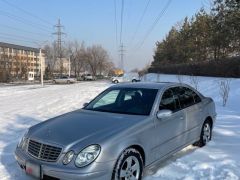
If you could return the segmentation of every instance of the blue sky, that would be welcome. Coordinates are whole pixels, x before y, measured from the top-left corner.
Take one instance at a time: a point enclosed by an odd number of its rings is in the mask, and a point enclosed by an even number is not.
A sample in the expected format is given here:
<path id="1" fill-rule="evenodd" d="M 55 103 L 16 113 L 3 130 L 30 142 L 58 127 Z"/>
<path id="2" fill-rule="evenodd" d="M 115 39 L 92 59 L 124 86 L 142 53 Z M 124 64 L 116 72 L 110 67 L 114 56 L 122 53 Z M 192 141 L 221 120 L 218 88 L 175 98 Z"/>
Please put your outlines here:
<path id="1" fill-rule="evenodd" d="M 53 25 L 57 23 L 57 19 L 60 18 L 62 23 L 65 27 L 65 31 L 68 35 L 63 39 L 66 41 L 73 40 L 84 41 L 86 45 L 101 44 L 104 48 L 108 50 L 110 57 L 119 66 L 119 54 L 120 18 L 121 4 L 122 0 L 116 0 L 117 4 L 118 42 L 116 42 L 116 37 L 114 0 L 10 0 L 0 0 L 0 41 L 36 47 L 39 46 L 31 41 L 36 41 L 39 43 L 46 40 L 50 41 L 54 41 L 55 37 L 51 34 L 54 30 Z M 148 0 L 124 0 L 125 4 L 124 9 L 122 38 L 125 48 L 124 66 L 126 70 L 130 70 L 134 68 L 141 68 L 151 61 L 154 51 L 156 41 L 162 40 L 170 28 L 185 17 L 194 15 L 200 8 L 209 6 L 208 0 L 172 0 L 170 6 L 139 49 L 138 46 L 142 42 L 145 35 L 163 8 L 167 4 L 168 0 L 151 0 L 145 15 L 134 39 L 133 36 L 140 19 Z M 28 12 L 26 13 L 6 3 L 6 1 Z"/>

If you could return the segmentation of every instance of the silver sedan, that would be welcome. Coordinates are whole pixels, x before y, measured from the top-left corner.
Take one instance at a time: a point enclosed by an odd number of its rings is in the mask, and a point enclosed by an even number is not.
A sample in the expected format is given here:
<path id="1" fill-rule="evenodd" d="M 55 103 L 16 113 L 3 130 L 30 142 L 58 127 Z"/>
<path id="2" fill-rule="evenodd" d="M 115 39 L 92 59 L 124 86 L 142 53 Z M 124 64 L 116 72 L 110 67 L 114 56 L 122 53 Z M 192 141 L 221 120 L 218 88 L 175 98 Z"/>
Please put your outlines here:
<path id="1" fill-rule="evenodd" d="M 61 77 L 60 77 L 53 79 L 53 83 L 55 84 L 59 83 L 59 84 L 63 83 L 68 84 L 77 82 L 76 81 L 76 79 L 75 78 L 71 78 L 67 76 L 63 76 Z"/>
<path id="2" fill-rule="evenodd" d="M 66 179 L 101 179 L 105 180 L 110 179 L 120 180 L 137 179 L 141 179 L 144 169 L 162 161 L 183 148 L 191 144 L 201 147 L 205 145 L 211 140 L 212 134 L 212 130 L 216 117 L 215 106 L 212 99 L 204 96 L 189 86 L 183 84 L 171 83 L 134 83 L 132 84 L 121 84 L 112 86 L 103 92 L 81 109 L 59 116 L 36 125 L 30 128 L 25 134 L 17 146 L 15 153 L 16 160 L 20 166 L 26 173 L 39 179 L 45 178 Z"/>

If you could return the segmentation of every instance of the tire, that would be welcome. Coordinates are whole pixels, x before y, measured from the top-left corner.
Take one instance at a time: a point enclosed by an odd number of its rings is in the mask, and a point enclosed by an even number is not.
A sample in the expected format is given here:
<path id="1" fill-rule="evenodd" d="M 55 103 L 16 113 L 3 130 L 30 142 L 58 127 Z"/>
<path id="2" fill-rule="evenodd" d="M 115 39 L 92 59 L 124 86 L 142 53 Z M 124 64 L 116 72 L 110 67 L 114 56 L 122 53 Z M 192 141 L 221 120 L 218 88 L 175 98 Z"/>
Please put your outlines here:
<path id="1" fill-rule="evenodd" d="M 114 83 L 117 84 L 120 82 L 118 80 L 114 80 Z"/>
<path id="2" fill-rule="evenodd" d="M 130 179 L 134 176 L 136 180 L 140 180 L 142 179 L 143 169 L 143 160 L 140 153 L 135 149 L 131 148 L 124 150 L 124 152 L 122 153 L 117 161 L 112 174 L 112 180 L 120 180 L 124 179 L 125 180 Z"/>
<path id="3" fill-rule="evenodd" d="M 67 84 L 70 84 L 70 81 L 68 79 Z"/>
<path id="4" fill-rule="evenodd" d="M 54 79 L 53 82 L 54 84 L 58 84 L 57 83 Z"/>
<path id="5" fill-rule="evenodd" d="M 201 139 L 193 144 L 195 146 L 202 147 L 206 145 L 210 140 L 211 142 L 212 136 L 212 125 L 210 121 L 208 120 L 206 120 L 203 125 L 202 128 L 200 138 Z"/>
<path id="6" fill-rule="evenodd" d="M 138 81 L 135 79 L 132 80 L 133 83 Z"/>

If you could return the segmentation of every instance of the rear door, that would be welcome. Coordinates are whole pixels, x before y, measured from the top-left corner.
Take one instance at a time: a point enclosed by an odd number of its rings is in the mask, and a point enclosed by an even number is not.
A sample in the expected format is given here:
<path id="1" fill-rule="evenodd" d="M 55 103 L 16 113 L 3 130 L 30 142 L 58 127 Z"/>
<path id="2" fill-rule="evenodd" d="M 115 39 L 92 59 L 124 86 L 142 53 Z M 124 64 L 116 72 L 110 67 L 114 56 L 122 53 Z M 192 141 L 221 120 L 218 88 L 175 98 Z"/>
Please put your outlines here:
<path id="1" fill-rule="evenodd" d="M 155 135 L 156 133 L 156 146 L 155 148 L 156 158 L 160 159 L 161 158 L 169 154 L 178 148 L 185 144 L 186 140 L 184 133 L 185 132 L 187 127 L 185 115 L 184 111 L 180 110 L 180 106 L 177 95 L 175 97 L 171 88 L 165 91 L 162 96 L 161 99 L 159 106 L 159 110 L 167 109 L 172 111 L 173 113 L 171 117 L 169 118 L 164 119 L 160 120 L 156 118 L 155 123 L 156 121 Z"/>
<path id="2" fill-rule="evenodd" d="M 181 108 L 183 109 L 186 115 L 187 130 L 186 135 L 188 144 L 189 143 L 192 141 L 195 141 L 199 136 L 199 132 L 201 127 L 202 111 L 203 107 L 202 106 L 201 99 L 194 91 L 187 87 L 176 87 L 174 90 L 175 93 L 177 97 L 178 96 L 180 103 Z"/>

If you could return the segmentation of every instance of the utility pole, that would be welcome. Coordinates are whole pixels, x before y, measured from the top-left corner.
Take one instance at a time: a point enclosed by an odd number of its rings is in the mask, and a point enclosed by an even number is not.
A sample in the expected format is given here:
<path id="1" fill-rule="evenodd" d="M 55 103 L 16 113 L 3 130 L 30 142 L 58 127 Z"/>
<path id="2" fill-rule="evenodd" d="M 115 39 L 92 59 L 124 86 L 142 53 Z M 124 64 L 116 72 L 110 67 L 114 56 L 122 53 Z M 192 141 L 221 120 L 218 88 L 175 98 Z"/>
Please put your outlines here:
<path id="1" fill-rule="evenodd" d="M 125 52 L 124 48 L 123 43 L 121 43 L 119 53 L 120 51 L 120 65 L 122 70 L 124 70 L 124 52 Z"/>
<path id="2" fill-rule="evenodd" d="M 57 36 L 57 41 L 56 39 L 57 47 L 57 57 L 59 58 L 60 64 L 60 73 L 62 76 L 63 71 L 63 67 L 62 56 L 62 43 L 65 41 L 62 41 L 62 35 L 66 34 L 62 31 L 62 27 L 63 28 L 65 27 L 61 25 L 60 19 L 58 19 L 58 23 L 54 26 L 56 28 L 56 32 L 52 33 Z"/>

